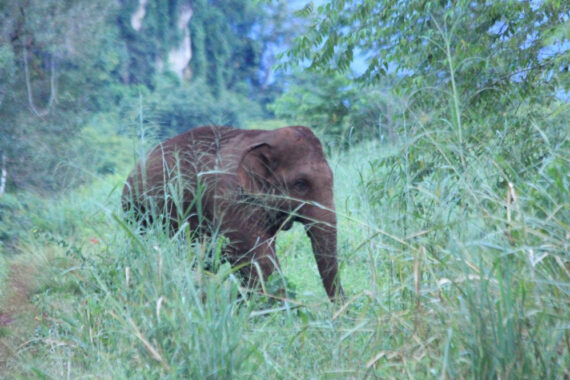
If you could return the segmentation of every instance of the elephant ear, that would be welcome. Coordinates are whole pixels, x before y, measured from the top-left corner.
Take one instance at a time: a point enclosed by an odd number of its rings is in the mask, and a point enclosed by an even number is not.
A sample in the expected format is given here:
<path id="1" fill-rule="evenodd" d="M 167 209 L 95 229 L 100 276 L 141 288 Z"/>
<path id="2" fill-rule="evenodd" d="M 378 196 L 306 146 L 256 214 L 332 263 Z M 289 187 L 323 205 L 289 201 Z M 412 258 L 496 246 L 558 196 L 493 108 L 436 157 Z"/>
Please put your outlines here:
<path id="1" fill-rule="evenodd" d="M 237 170 L 237 177 L 240 185 L 246 192 L 253 193 L 267 192 L 268 188 L 273 184 L 274 172 L 277 166 L 277 164 L 273 156 L 273 149 L 269 143 L 259 143 L 249 147 L 243 154 L 240 160 Z"/>

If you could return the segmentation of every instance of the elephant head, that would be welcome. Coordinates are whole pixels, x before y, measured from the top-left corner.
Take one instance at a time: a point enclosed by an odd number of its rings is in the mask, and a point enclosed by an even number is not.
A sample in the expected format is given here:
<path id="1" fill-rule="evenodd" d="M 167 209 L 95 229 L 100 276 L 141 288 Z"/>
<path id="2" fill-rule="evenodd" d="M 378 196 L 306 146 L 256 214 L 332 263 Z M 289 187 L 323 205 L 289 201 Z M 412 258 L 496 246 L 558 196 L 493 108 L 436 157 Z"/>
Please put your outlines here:
<path id="1" fill-rule="evenodd" d="M 238 184 L 243 187 L 246 193 L 257 195 L 265 200 L 264 207 L 269 210 L 268 214 L 274 216 L 267 227 L 273 232 L 290 228 L 293 222 L 297 221 L 303 223 L 310 239 L 313 251 L 325 290 L 332 301 L 344 295 L 338 274 L 337 249 L 337 225 L 334 201 L 333 184 L 333 174 L 327 162 L 319 139 L 306 127 L 297 126 L 284 128 L 262 134 L 243 150 L 237 169 Z"/>

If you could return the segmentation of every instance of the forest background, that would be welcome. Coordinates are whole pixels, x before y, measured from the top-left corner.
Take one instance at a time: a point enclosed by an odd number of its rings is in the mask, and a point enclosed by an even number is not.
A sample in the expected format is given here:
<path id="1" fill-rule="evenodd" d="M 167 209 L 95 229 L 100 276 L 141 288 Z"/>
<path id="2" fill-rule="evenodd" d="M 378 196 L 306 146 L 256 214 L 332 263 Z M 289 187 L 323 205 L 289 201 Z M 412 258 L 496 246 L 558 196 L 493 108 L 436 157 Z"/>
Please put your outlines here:
<path id="1" fill-rule="evenodd" d="M 570 237 L 569 94 L 570 8 L 564 1 L 445 2 L 429 0 L 297 2 L 226 0 L 100 0 L 0 0 L 0 285 L 0 375 L 15 373 L 22 377 L 82 377 L 100 373 L 105 377 L 304 377 L 308 372 L 316 377 L 564 378 L 570 375 L 570 264 L 568 244 Z M 320 293 L 305 292 L 318 287 L 309 248 L 298 229 L 281 237 L 279 246 L 292 302 L 276 307 L 264 298 L 238 301 L 231 272 L 221 269 L 204 285 L 202 268 L 190 265 L 201 247 L 161 235 L 158 230 L 144 237 L 136 236 L 120 219 L 118 189 L 135 161 L 160 140 L 205 123 L 245 128 L 272 128 L 289 124 L 307 124 L 321 136 L 335 172 L 340 231 L 340 260 L 349 293 L 347 305 L 329 305 Z M 182 297 L 198 289 L 209 292 L 206 303 Z M 156 247 L 162 247 L 161 261 L 156 261 Z M 169 270 L 169 280 L 162 278 L 163 266 Z"/>

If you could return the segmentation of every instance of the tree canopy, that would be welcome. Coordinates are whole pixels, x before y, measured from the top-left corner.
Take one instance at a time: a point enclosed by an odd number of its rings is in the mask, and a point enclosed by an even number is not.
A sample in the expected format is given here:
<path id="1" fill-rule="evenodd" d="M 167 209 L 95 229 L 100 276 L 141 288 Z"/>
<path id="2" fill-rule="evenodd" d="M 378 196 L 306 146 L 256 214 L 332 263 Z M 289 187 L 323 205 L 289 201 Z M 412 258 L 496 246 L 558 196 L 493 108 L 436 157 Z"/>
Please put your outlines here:
<path id="1" fill-rule="evenodd" d="M 413 0 L 379 2 L 372 0 L 354 1 L 334 0 L 318 7 L 314 15 L 313 27 L 296 39 L 296 43 L 286 56 L 294 61 L 309 60 L 311 68 L 317 69 L 346 71 L 357 55 L 367 60 L 367 69 L 358 79 L 366 83 L 373 83 L 389 71 L 397 71 L 408 83 L 413 82 L 416 86 L 449 83 L 451 72 L 461 69 L 466 87 L 477 93 L 497 90 L 504 86 L 522 83 L 526 86 L 534 86 L 544 82 L 555 86 L 562 73 L 568 72 L 568 26 L 570 7 L 566 2 L 554 1 L 537 2 L 521 1 L 476 2 L 468 1 L 451 2 L 443 1 Z M 449 57 L 454 59 L 456 67 L 449 67 Z M 563 83 L 567 90 L 568 83 Z"/>
<path id="2" fill-rule="evenodd" d="M 83 144 L 82 130 L 89 125 L 103 133 L 89 135 L 104 143 L 106 136 L 133 130 L 132 125 L 140 122 L 146 127 L 157 131 L 156 135 L 164 137 L 201 124 L 218 123 L 242 126 L 245 114 L 261 115 L 262 100 L 267 104 L 279 91 L 268 91 L 267 74 L 271 62 L 270 42 L 282 39 L 283 33 L 273 36 L 268 32 L 283 14 L 283 8 L 242 0 L 206 1 L 129 0 L 120 2 L 109 0 L 94 2 L 83 0 L 32 0 L 18 1 L 0 0 L 0 157 L 5 157 L 0 164 L 7 168 L 9 188 L 32 188 L 44 191 L 53 191 L 70 184 L 69 178 L 82 178 L 84 170 L 72 170 L 71 166 L 80 166 L 75 148 Z M 192 56 L 182 79 L 169 70 L 169 54 L 180 45 L 185 36 L 185 28 L 189 33 Z M 132 24 L 135 14 L 139 20 Z"/>
<path id="3" fill-rule="evenodd" d="M 314 20 L 306 32 L 297 37 L 292 48 L 282 58 L 282 67 L 302 66 L 327 75 L 349 72 L 355 61 L 366 63 L 363 71 L 351 76 L 362 88 L 373 87 L 388 80 L 401 105 L 401 116 L 416 121 L 420 130 L 451 130 L 458 142 L 459 155 L 465 150 L 480 151 L 491 140 L 504 147 L 506 156 L 512 157 L 513 151 L 526 151 L 525 157 L 517 157 L 526 165 L 547 153 L 544 146 L 530 137 L 536 134 L 536 120 L 543 121 L 552 112 L 547 109 L 559 102 L 561 97 L 567 100 L 570 83 L 568 76 L 570 61 L 570 5 L 566 2 L 497 1 L 493 2 L 408 0 L 382 2 L 371 0 L 333 0 L 315 8 L 310 4 L 302 11 Z M 545 125 L 554 139 L 559 139 L 566 129 L 551 122 Z M 512 150 L 511 143 L 524 149 Z M 301 104 L 288 104 L 292 110 Z M 348 94 L 353 88 L 340 89 Z M 400 129 L 409 123 L 399 123 Z M 365 126 L 353 125 L 356 130 Z"/>

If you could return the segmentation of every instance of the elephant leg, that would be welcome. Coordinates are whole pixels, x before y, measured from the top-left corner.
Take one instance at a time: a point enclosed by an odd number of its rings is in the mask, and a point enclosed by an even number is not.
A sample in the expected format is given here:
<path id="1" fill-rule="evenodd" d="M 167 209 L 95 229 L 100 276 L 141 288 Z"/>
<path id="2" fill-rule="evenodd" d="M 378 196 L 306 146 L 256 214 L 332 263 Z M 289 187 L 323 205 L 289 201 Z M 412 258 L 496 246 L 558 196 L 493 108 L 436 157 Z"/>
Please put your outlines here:
<path id="1" fill-rule="evenodd" d="M 260 280 L 266 281 L 272 273 L 276 270 L 280 271 L 281 270 L 279 261 L 275 253 L 275 238 L 269 238 L 253 247 L 253 249 L 249 256 L 249 264 L 245 267 L 249 269 L 249 275 L 247 281 L 248 286 L 253 287 L 259 284 Z"/>
<path id="2" fill-rule="evenodd" d="M 237 259 L 231 264 L 234 266 L 243 266 L 240 270 L 243 284 L 248 288 L 253 289 L 259 286 L 261 281 L 266 281 L 273 272 L 281 270 L 280 264 L 275 252 L 275 237 L 268 237 L 263 240 L 259 239 L 253 244 L 251 244 L 249 249 L 240 249 L 241 253 Z M 230 256 L 236 257 L 235 254 Z"/>

